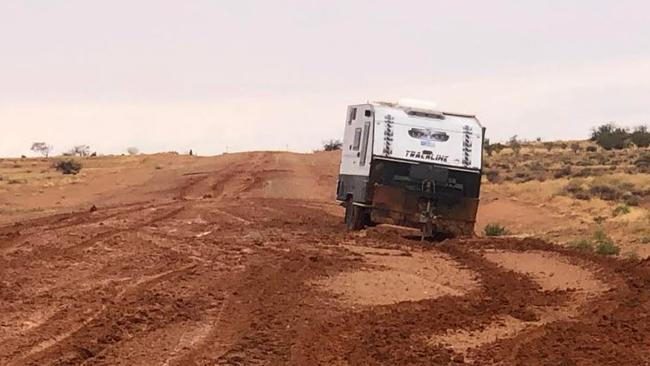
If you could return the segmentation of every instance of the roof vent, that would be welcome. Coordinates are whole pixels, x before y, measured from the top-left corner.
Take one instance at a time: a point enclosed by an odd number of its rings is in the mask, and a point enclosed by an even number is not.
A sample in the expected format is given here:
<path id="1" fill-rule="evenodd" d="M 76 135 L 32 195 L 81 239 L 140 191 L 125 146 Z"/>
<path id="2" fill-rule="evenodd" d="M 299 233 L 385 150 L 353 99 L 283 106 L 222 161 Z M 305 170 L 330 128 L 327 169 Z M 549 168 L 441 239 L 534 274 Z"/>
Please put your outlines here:
<path id="1" fill-rule="evenodd" d="M 400 99 L 397 104 L 406 111 L 406 114 L 440 119 L 444 119 L 444 114 L 438 110 L 437 105 L 435 102 L 412 99 Z"/>

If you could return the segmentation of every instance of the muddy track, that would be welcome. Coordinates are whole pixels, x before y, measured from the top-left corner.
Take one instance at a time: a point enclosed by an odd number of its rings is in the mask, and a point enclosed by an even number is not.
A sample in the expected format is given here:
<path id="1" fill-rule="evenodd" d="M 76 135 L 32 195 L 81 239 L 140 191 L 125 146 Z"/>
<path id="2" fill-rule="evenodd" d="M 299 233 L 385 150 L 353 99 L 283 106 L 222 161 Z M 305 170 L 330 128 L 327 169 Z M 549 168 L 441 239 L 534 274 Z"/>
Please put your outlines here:
<path id="1" fill-rule="evenodd" d="M 323 365 L 435 365 L 439 364 L 566 365 L 645 365 L 650 361 L 650 262 L 637 262 L 578 253 L 536 239 L 459 239 L 427 244 L 410 239 L 409 232 L 386 226 L 373 227 L 358 233 L 345 232 L 339 208 L 326 198 L 284 199 L 278 185 L 302 170 L 321 175 L 319 170 L 293 156 L 260 153 L 225 168 L 174 179 L 178 187 L 162 192 L 156 201 L 100 207 L 98 211 L 57 214 L 1 227 L 0 234 L 0 365 Z M 322 189 L 315 182 L 300 175 L 301 183 L 290 188 L 303 192 Z M 273 198 L 264 197 L 267 187 Z"/>

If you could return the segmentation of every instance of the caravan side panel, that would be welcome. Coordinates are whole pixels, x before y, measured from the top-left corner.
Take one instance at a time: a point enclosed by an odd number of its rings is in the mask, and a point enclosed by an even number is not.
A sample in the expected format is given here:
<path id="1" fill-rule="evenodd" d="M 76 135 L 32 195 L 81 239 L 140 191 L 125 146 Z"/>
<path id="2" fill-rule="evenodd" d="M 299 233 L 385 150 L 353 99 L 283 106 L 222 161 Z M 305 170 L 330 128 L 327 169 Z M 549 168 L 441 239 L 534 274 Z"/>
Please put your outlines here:
<path id="1" fill-rule="evenodd" d="M 341 200 L 345 200 L 348 195 L 352 195 L 355 202 L 365 202 L 367 198 L 368 188 L 368 180 L 370 172 L 370 167 L 373 150 L 374 112 L 374 107 L 369 104 L 349 106 L 346 115 L 345 129 L 341 154 L 341 160 L 339 180 L 337 191 L 337 199 Z"/>

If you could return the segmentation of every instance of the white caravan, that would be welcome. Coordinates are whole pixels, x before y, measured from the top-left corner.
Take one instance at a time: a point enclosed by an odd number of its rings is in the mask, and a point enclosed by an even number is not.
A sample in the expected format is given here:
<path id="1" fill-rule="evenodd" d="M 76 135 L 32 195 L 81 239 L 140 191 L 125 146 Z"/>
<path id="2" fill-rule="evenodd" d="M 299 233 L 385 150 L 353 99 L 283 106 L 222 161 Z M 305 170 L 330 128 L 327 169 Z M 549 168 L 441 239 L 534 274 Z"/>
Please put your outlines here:
<path id="1" fill-rule="evenodd" d="M 427 237 L 435 231 L 451 235 L 468 235 L 472 233 L 478 206 L 481 176 L 484 129 L 475 116 L 471 115 L 438 111 L 429 104 L 416 101 L 401 101 L 397 103 L 378 102 L 348 106 L 336 199 L 347 207 L 345 219 L 349 229 L 355 230 L 372 223 L 386 223 L 421 228 Z"/>

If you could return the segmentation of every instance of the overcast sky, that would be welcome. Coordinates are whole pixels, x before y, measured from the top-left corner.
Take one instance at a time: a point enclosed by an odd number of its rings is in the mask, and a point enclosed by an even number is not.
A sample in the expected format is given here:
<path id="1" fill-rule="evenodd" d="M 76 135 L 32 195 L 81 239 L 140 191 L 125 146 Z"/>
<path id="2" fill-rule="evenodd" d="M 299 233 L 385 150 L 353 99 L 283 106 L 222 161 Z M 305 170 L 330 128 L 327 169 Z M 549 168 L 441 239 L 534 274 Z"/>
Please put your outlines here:
<path id="1" fill-rule="evenodd" d="M 100 153 L 121 153 L 132 145 L 144 152 L 196 150 L 199 154 L 217 154 L 226 151 L 289 149 L 295 151 L 312 151 L 326 139 L 342 136 L 346 105 L 375 100 L 395 100 L 406 97 L 436 101 L 443 110 L 477 114 L 493 140 L 502 140 L 515 134 L 525 138 L 566 139 L 586 137 L 593 126 L 610 120 L 631 126 L 650 121 L 650 1 L 450 1 L 322 1 L 114 0 L 108 1 L 76 0 L 0 0 L 0 157 L 27 154 L 33 141 L 47 141 L 60 153 L 77 144 L 87 144 Z"/>

